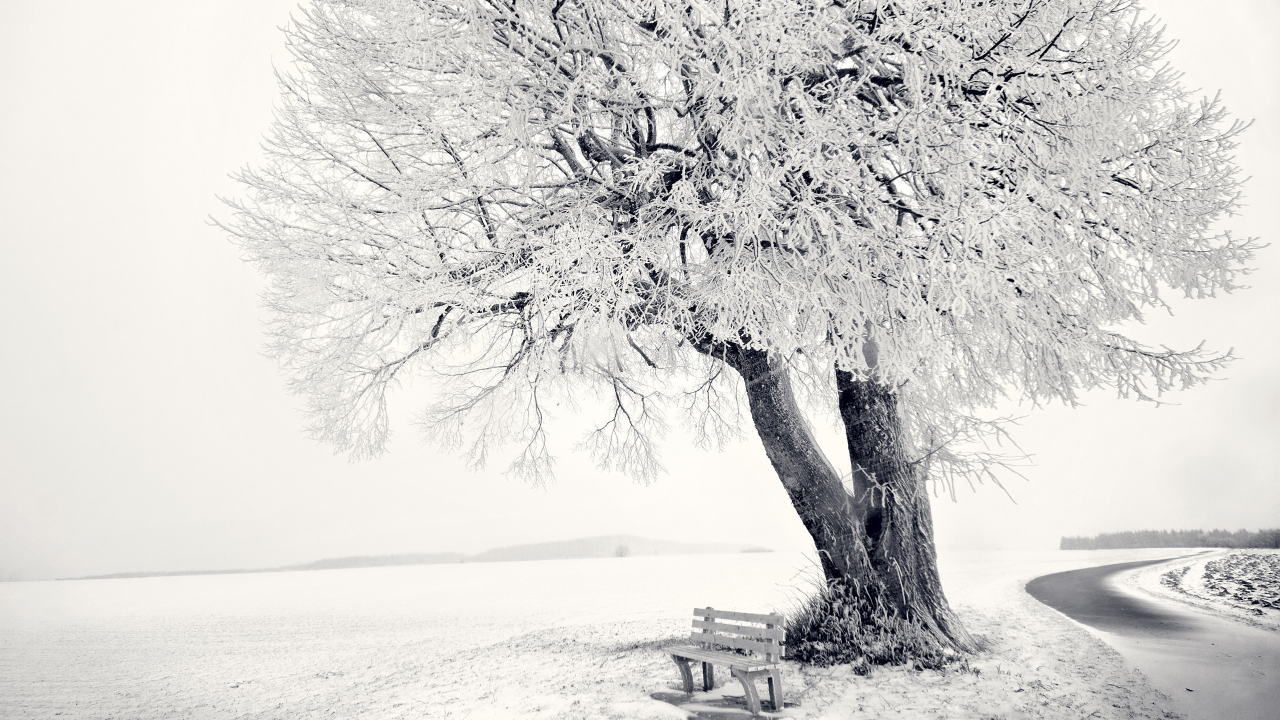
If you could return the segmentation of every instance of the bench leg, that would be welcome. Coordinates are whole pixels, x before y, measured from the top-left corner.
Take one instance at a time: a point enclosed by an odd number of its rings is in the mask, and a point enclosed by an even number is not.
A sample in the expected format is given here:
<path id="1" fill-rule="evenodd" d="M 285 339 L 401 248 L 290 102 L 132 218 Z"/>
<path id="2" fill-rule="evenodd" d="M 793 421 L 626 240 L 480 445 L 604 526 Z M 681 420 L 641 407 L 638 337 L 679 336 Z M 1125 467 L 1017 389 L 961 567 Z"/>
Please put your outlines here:
<path id="1" fill-rule="evenodd" d="M 759 715 L 761 711 L 761 706 L 760 699 L 755 686 L 753 678 L 746 672 L 738 669 L 731 669 L 731 674 L 740 681 L 745 691 L 748 710 L 754 715 Z"/>
<path id="2" fill-rule="evenodd" d="M 714 673 L 714 668 L 713 664 L 706 662 L 702 662 L 703 686 L 705 691 L 709 691 L 713 689 L 715 684 Z"/>
<path id="3" fill-rule="evenodd" d="M 693 661 L 675 655 L 671 656 L 677 666 L 680 673 L 683 689 L 686 694 L 690 694 L 694 691 L 693 684 L 693 680 L 690 665 Z"/>
<path id="4" fill-rule="evenodd" d="M 782 690 L 780 672 L 777 668 L 772 668 L 770 672 L 768 679 L 769 692 L 771 705 L 774 712 L 781 712 L 783 703 L 782 698 Z"/>

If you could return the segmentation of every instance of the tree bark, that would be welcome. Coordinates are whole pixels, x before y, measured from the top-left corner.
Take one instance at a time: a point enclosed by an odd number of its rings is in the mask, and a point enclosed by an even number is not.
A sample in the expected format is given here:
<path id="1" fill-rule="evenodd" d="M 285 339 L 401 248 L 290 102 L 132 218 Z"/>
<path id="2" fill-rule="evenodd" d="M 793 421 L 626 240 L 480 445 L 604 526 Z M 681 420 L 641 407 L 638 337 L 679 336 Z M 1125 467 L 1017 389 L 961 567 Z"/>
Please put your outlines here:
<path id="1" fill-rule="evenodd" d="M 938 574 L 926 473 L 920 465 L 909 458 L 900 395 L 873 379 L 858 380 L 849 372 L 836 370 L 838 399 L 853 471 L 852 512 L 862 530 L 864 546 L 871 570 L 868 579 L 879 584 L 882 601 L 907 618 L 913 619 L 960 650 L 973 651 L 977 646 L 948 604 Z"/>
<path id="2" fill-rule="evenodd" d="M 803 523 L 814 540 L 825 577 L 830 580 L 861 577 L 871 572 L 870 557 L 866 551 L 861 523 L 854 512 L 854 498 L 845 488 L 837 471 L 821 450 L 799 408 L 786 370 L 773 365 L 765 352 L 744 350 L 723 358 L 743 376 L 753 422 L 771 462 Z"/>
<path id="3" fill-rule="evenodd" d="M 767 454 L 804 525 L 813 538 L 827 583 L 843 585 L 886 613 L 919 624 L 945 646 L 968 652 L 978 648 L 948 605 L 938 576 L 927 490 L 923 470 L 908 459 L 899 395 L 872 380 L 859 381 L 844 371 L 837 372 L 837 390 L 854 472 L 852 493 L 847 490 L 837 471 L 820 449 L 796 401 L 787 370 L 762 351 L 720 347 L 708 353 L 732 366 L 743 377 L 752 418 Z"/>

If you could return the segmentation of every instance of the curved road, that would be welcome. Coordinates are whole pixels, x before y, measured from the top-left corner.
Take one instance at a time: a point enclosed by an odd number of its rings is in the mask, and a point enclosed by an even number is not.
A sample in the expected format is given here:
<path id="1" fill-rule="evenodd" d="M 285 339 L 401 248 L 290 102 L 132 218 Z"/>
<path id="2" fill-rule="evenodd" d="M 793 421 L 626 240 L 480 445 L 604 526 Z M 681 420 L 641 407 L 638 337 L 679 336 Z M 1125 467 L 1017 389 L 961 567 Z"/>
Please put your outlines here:
<path id="1" fill-rule="evenodd" d="M 1037 578 L 1026 584 L 1026 591 L 1041 602 L 1080 622 L 1108 632 L 1137 632 L 1158 633 L 1174 630 L 1194 629 L 1195 619 L 1183 614 L 1177 614 L 1155 603 L 1136 597 L 1113 586 L 1108 580 L 1120 573 L 1170 561 L 1177 557 L 1157 560 L 1123 563 L 1052 574 Z"/>
<path id="2" fill-rule="evenodd" d="M 1113 580 L 1119 574 L 1172 559 L 1124 563 L 1041 576 L 1028 583 L 1025 590 L 1041 602 L 1086 625 L 1103 632 L 1098 635 L 1146 675 L 1192 720 L 1277 720 L 1280 716 L 1280 634 L 1194 611 L 1177 603 L 1139 598 L 1121 589 Z"/>

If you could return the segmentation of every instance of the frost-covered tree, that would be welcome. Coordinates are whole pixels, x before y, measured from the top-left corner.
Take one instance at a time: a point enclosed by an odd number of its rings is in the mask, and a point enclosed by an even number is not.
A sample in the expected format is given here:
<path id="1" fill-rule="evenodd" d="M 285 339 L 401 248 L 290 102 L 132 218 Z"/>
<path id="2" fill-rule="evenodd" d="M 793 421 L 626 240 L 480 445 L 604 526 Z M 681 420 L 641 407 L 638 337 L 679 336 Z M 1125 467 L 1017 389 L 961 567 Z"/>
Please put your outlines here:
<path id="1" fill-rule="evenodd" d="M 913 627 L 937 648 L 972 649 L 973 641 L 948 607 L 936 573 L 928 499 L 929 481 L 982 470 L 947 448 L 981 428 L 968 419 L 1003 396 L 1074 402 L 1081 391 L 1104 386 L 1141 399 L 1204 381 L 1227 357 L 1144 347 L 1114 329 L 1162 305 L 1161 290 L 1203 297 L 1230 290 L 1255 246 L 1211 228 L 1237 202 L 1238 178 L 1230 156 L 1236 132 L 1216 102 L 1193 102 L 1163 62 L 1169 43 L 1131 0 L 317 0 L 287 30 L 295 67 L 281 78 L 284 98 L 262 168 L 241 173 L 247 192 L 227 225 L 269 279 L 275 350 L 312 409 L 314 435 L 360 458 L 380 452 L 388 436 L 385 394 L 407 374 L 435 374 L 439 401 L 422 419 L 431 438 L 465 445 L 478 463 L 496 442 L 520 442 L 515 472 L 537 480 L 550 474 L 544 403 L 585 394 L 610 406 L 586 444 L 601 462 L 646 479 L 659 468 L 654 447 L 672 410 L 712 442 L 749 420 L 817 548 L 832 594 L 812 612 L 792 652 L 841 640 L 841 618 Z M 843 478 L 816 443 L 801 407 L 824 405 L 840 413 L 853 473 Z"/>

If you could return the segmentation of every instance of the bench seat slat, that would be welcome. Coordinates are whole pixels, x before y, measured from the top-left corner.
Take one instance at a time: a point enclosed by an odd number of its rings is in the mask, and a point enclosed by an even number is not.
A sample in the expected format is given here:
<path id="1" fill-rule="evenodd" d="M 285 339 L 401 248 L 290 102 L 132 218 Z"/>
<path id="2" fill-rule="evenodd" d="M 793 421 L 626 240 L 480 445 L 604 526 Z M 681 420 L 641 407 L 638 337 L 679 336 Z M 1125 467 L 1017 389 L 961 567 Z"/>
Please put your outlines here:
<path id="1" fill-rule="evenodd" d="M 701 661 L 747 671 L 757 668 L 765 668 L 775 666 L 778 662 L 743 656 L 732 653 L 709 650 L 694 647 L 678 646 L 667 649 L 671 655 L 694 660 Z"/>
<path id="2" fill-rule="evenodd" d="M 763 638 L 780 641 L 785 639 L 785 629 L 781 627 L 769 628 L 742 626 L 699 619 L 695 618 L 692 623 L 693 627 L 712 631 L 716 633 L 728 633 L 757 638 Z"/>
<path id="3" fill-rule="evenodd" d="M 744 622 L 748 622 L 781 626 L 783 622 L 783 616 L 776 614 L 758 614 L 739 612 L 715 610 L 714 608 L 694 608 L 693 615 L 707 618 L 716 618 Z"/>

